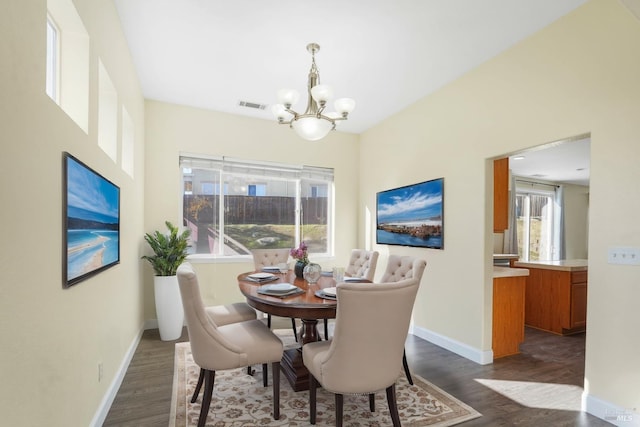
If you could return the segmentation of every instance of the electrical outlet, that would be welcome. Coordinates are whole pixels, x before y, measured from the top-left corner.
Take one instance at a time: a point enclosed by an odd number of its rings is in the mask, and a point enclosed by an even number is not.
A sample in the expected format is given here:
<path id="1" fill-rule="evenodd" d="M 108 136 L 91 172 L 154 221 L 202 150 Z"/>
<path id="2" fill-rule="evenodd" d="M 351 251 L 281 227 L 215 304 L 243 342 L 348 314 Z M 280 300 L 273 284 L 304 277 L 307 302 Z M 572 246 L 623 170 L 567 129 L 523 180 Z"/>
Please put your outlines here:
<path id="1" fill-rule="evenodd" d="M 608 263 L 611 264 L 639 265 L 640 265 L 640 248 L 630 247 L 611 247 L 608 251 Z"/>
<path id="2" fill-rule="evenodd" d="M 100 362 L 98 364 L 98 382 L 102 382 L 101 381 L 103 377 L 103 364 L 104 363 Z"/>

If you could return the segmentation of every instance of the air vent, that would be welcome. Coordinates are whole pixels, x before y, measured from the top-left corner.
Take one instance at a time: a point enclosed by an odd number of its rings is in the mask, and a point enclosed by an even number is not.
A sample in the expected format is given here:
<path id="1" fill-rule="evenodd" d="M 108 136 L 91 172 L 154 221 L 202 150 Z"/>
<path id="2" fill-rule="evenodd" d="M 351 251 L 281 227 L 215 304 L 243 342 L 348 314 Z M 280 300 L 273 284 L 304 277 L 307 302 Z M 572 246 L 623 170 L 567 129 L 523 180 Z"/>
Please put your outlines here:
<path id="1" fill-rule="evenodd" d="M 245 101 L 239 101 L 238 105 L 242 107 L 250 108 L 254 109 L 265 110 L 267 106 L 266 104 L 262 104 Z"/>

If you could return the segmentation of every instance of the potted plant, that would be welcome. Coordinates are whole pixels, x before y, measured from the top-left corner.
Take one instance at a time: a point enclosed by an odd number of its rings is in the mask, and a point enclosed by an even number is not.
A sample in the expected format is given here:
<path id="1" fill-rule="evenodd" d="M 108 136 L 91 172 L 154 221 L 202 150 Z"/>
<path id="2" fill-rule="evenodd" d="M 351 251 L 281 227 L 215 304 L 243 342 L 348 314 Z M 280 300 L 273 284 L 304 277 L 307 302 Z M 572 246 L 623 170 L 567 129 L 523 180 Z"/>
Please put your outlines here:
<path id="1" fill-rule="evenodd" d="M 145 255 L 140 258 L 149 261 L 153 268 L 155 274 L 154 281 L 154 290 L 156 311 L 160 336 L 163 341 L 168 341 L 177 339 L 181 336 L 184 319 L 184 313 L 176 273 L 177 268 L 187 258 L 188 239 L 191 233 L 188 229 L 180 233 L 178 228 L 167 220 L 165 223 L 169 231 L 167 235 L 155 230 L 154 234 L 146 233 L 145 239 L 155 255 Z"/>

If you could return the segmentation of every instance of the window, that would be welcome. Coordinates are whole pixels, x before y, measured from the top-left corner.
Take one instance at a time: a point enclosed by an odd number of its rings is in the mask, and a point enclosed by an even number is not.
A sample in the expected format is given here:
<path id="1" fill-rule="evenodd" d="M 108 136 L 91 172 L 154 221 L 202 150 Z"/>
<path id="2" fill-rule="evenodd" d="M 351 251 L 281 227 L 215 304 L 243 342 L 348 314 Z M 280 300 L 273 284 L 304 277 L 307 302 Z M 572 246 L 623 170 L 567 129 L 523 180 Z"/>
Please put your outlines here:
<path id="1" fill-rule="evenodd" d="M 117 140 L 118 120 L 118 96 L 114 85 L 102 61 L 98 59 L 98 81 L 99 85 L 98 108 L 98 146 L 115 162 L 117 162 L 118 150 Z"/>
<path id="2" fill-rule="evenodd" d="M 518 253 L 521 259 L 526 261 L 541 260 L 552 260 L 554 252 L 554 201 L 555 191 L 533 190 L 523 190 L 518 188 L 516 192 L 516 211 L 518 246 Z"/>
<path id="3" fill-rule="evenodd" d="M 90 38 L 76 9 L 73 0 L 47 0 L 46 39 L 46 74 L 45 91 L 60 107 L 84 132 L 88 134 L 89 119 L 90 61 Z"/>
<path id="4" fill-rule="evenodd" d="M 58 29 L 50 16 L 47 16 L 47 41 L 46 64 L 46 94 L 58 104 L 58 77 L 59 71 L 58 66 L 59 58 Z"/>
<path id="5" fill-rule="evenodd" d="M 201 158 L 189 156 L 181 156 L 180 161 L 182 180 L 183 223 L 191 230 L 191 253 L 211 255 L 217 257 L 249 256 L 252 249 L 267 248 L 293 248 L 304 240 L 312 254 L 329 254 L 330 248 L 333 177 L 333 169 L 249 161 L 229 158 Z"/>

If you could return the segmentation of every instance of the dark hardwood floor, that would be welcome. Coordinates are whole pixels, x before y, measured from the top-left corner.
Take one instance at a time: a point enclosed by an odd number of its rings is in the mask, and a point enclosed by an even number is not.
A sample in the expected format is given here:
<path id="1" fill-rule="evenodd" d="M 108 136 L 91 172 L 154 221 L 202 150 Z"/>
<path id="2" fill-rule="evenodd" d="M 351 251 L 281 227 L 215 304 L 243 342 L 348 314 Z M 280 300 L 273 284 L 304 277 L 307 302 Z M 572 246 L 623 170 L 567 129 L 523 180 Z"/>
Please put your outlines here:
<path id="1" fill-rule="evenodd" d="M 582 387 L 584 374 L 584 354 L 585 334 L 561 337 L 533 329 L 526 328 L 526 341 L 521 347 L 521 354 L 498 359 L 492 365 L 480 365 L 414 336 L 410 335 L 406 344 L 407 356 L 412 372 L 423 377 L 482 413 L 482 417 L 463 423 L 463 427 L 490 426 L 585 426 L 594 427 L 612 425 L 591 415 L 577 411 L 550 409 L 539 401 L 555 402 L 564 398 L 564 392 L 548 392 L 549 384 L 555 384 Z M 104 426 L 141 427 L 150 426 L 167 426 L 169 418 L 172 394 L 174 342 L 160 342 L 158 330 L 145 331 L 105 422 Z M 528 407 L 524 392 L 524 400 L 511 398 L 487 386 L 494 383 L 510 385 L 508 391 L 513 391 L 511 385 L 527 385 L 531 383 L 540 383 L 548 388 L 536 393 L 536 407 Z M 186 341 L 188 337 L 185 329 L 180 341 Z"/>

